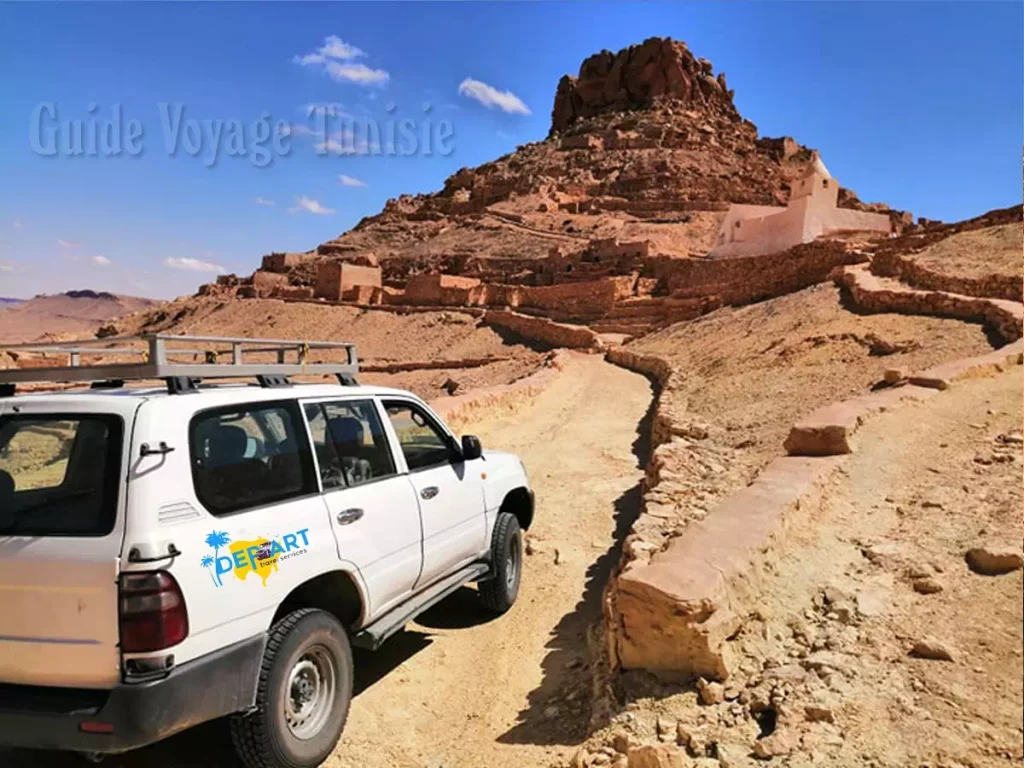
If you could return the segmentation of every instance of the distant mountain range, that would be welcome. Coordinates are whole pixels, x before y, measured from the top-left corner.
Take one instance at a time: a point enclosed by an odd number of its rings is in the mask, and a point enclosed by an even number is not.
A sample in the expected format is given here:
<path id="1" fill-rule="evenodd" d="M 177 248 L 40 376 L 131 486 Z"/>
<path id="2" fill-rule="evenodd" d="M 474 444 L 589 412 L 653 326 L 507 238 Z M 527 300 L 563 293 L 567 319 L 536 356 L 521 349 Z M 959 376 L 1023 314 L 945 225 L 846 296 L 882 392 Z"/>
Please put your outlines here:
<path id="1" fill-rule="evenodd" d="M 0 298 L 0 343 L 12 343 L 37 339 L 45 335 L 91 335 L 101 325 L 124 315 L 151 308 L 160 302 L 148 299 L 117 295 L 107 292 L 86 289 L 69 291 L 65 293 L 53 295 L 40 295 L 28 300 Z"/>

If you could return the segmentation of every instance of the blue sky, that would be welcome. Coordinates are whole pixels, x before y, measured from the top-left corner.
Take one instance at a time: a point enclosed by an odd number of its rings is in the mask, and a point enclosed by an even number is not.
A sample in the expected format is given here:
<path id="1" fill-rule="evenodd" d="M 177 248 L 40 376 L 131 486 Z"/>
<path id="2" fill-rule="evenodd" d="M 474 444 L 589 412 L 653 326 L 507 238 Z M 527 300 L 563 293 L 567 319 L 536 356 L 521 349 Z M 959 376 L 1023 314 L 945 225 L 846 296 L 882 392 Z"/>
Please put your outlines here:
<path id="1" fill-rule="evenodd" d="M 931 218 L 955 220 L 1021 201 L 1022 125 L 1024 121 L 1024 5 L 968 3 L 768 3 L 300 4 L 1 4 L 0 14 L 0 253 L 0 295 L 24 296 L 84 287 L 159 297 L 190 293 L 220 270 L 249 273 L 270 250 L 305 250 L 337 235 L 399 194 L 437 190 L 452 171 L 485 162 L 547 134 L 556 80 L 602 47 L 613 51 L 656 34 L 680 39 L 726 74 L 740 110 L 766 136 L 789 135 L 819 150 L 832 173 L 866 200 L 881 200 Z M 326 103 L 358 120 L 430 119 L 433 136 L 443 120 L 451 125 L 448 154 L 401 156 L 316 154 L 314 136 L 292 135 L 289 152 L 258 168 L 251 155 L 226 156 L 223 143 L 216 163 L 208 168 L 209 139 L 193 157 L 179 135 L 175 156 L 167 154 L 160 104 L 183 104 L 182 120 L 241 121 L 243 143 L 264 112 L 275 122 L 313 126 L 305 106 Z M 143 127 L 134 155 L 42 156 L 32 149 L 33 114 L 46 101 L 54 105 L 57 121 L 109 119 L 114 104 Z"/>

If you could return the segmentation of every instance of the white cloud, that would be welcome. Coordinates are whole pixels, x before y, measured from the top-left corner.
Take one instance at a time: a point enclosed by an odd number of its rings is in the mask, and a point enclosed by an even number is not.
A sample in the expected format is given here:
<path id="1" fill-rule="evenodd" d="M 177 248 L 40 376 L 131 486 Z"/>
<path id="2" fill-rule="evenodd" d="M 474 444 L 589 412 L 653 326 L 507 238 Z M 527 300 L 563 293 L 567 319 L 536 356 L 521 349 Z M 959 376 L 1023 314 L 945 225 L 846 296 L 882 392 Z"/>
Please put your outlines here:
<path id="1" fill-rule="evenodd" d="M 163 265 L 169 268 L 191 271 L 221 273 L 225 271 L 222 266 L 190 257 L 168 257 L 163 260 Z"/>
<path id="2" fill-rule="evenodd" d="M 365 56 L 364 52 L 360 49 L 345 42 L 336 36 L 330 34 L 325 40 L 324 45 L 314 52 L 300 56 L 295 56 L 293 60 L 301 65 L 306 66 L 321 64 L 330 59 L 336 59 L 347 60 Z"/>
<path id="3" fill-rule="evenodd" d="M 102 255 L 98 255 L 91 257 L 90 261 L 95 264 L 101 266 L 108 266 L 112 264 L 111 260 L 106 257 Z"/>
<path id="4" fill-rule="evenodd" d="M 79 247 L 80 243 L 76 242 L 59 239 L 56 242 L 59 247 L 71 249 Z"/>
<path id="5" fill-rule="evenodd" d="M 365 137 L 356 135 L 355 127 L 350 130 L 342 130 L 334 133 L 325 139 L 314 143 L 314 149 L 320 153 L 333 153 L 339 155 L 357 155 L 380 154 L 380 146 L 375 142 L 368 141 Z"/>
<path id="6" fill-rule="evenodd" d="M 331 78 L 337 81 L 348 81 L 363 85 L 382 85 L 390 79 L 389 73 L 384 70 L 371 68 L 361 63 L 347 63 L 343 64 L 335 61 L 328 61 L 325 66 L 325 70 Z"/>
<path id="7" fill-rule="evenodd" d="M 475 100 L 487 108 L 498 108 L 507 113 L 528 115 L 532 112 L 521 99 L 510 91 L 501 91 L 486 83 L 467 77 L 459 86 L 458 90 L 459 94 Z"/>
<path id="8" fill-rule="evenodd" d="M 352 61 L 366 55 L 364 51 L 332 35 L 326 38 L 323 46 L 311 53 L 294 57 L 293 61 L 303 66 L 311 66 L 320 68 L 334 80 L 347 81 L 366 86 L 382 85 L 390 79 L 389 73 L 381 69 L 374 69 L 364 64 Z"/>
<path id="9" fill-rule="evenodd" d="M 300 196 L 296 198 L 296 205 L 288 209 L 289 213 L 296 213 L 304 210 L 317 215 L 329 215 L 335 213 L 334 209 L 327 208 L 317 201 L 306 196 Z"/>
<path id="10" fill-rule="evenodd" d="M 344 109 L 344 105 L 334 102 L 326 102 L 324 103 L 311 103 L 299 108 L 309 117 L 324 115 L 330 118 L 350 118 L 353 116 Z"/>
<path id="11" fill-rule="evenodd" d="M 260 196 L 257 196 L 253 201 L 255 204 L 263 206 L 274 206 L 277 204 L 272 200 L 267 199 Z"/>
<path id="12" fill-rule="evenodd" d="M 365 187 L 367 186 L 365 182 L 357 178 L 349 176 L 345 174 L 340 174 L 338 178 L 342 186 L 351 187 Z"/>

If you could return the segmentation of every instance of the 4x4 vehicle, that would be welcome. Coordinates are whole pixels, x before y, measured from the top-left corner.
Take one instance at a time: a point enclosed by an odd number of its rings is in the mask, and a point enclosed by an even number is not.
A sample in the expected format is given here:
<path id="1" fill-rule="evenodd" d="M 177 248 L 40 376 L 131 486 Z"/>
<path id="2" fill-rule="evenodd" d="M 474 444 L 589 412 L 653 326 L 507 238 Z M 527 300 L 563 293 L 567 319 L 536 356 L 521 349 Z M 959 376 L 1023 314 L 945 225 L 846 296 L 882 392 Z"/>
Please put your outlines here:
<path id="1" fill-rule="evenodd" d="M 199 723 L 226 715 L 239 757 L 253 768 L 315 766 L 336 746 L 348 714 L 353 676 L 351 645 L 375 648 L 405 623 L 466 583 L 476 581 L 483 607 L 500 614 L 517 599 L 521 568 L 521 533 L 533 518 L 533 498 L 522 463 L 512 454 L 484 451 L 472 435 L 458 440 L 424 402 L 406 391 L 357 385 L 355 348 L 345 344 L 193 337 L 152 336 L 69 349 L 70 368 L 0 370 L 0 744 L 105 754 L 137 748 Z M 16 384 L 37 381 L 93 382 L 89 390 L 14 394 Z M 143 362 L 81 365 L 83 355 L 141 353 Z M 343 347 L 348 353 L 344 365 L 307 362 L 319 347 Z M 334 373 L 341 384 L 290 384 L 289 375 Z M 261 384 L 201 385 L 199 378 L 251 377 Z M 163 386 L 124 387 L 128 380 L 163 379 Z M 279 362 L 251 363 L 253 353 Z M 229 351 L 232 363 L 216 362 Z"/>

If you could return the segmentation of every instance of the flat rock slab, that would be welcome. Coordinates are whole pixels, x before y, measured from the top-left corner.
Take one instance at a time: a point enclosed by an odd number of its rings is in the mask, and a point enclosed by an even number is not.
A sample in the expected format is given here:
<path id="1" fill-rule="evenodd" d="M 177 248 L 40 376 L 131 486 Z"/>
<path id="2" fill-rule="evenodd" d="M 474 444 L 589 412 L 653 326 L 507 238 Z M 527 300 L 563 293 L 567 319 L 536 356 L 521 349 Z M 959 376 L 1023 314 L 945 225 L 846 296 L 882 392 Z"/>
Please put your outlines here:
<path id="1" fill-rule="evenodd" d="M 1024 350 L 1024 340 L 1019 340 L 986 354 L 943 363 L 911 376 L 908 380 L 914 385 L 942 390 L 947 389 L 958 381 L 989 376 L 1006 370 L 1008 366 L 1020 364 Z"/>
<path id="2" fill-rule="evenodd" d="M 744 617 L 756 606 L 757 585 L 766 552 L 774 548 L 798 511 L 802 514 L 817 502 L 824 481 L 842 459 L 838 458 L 780 457 L 768 465 L 751 485 L 729 497 L 709 514 L 705 521 L 688 527 L 686 535 L 673 540 L 664 551 L 653 555 L 649 564 L 629 568 L 617 578 L 612 595 L 619 628 L 615 633 L 613 651 L 624 668 L 653 670 L 684 679 L 724 679 L 728 674 L 725 652 L 726 639 L 736 631 Z"/>
<path id="3" fill-rule="evenodd" d="M 852 453 L 854 449 L 854 434 L 868 416 L 885 411 L 903 401 L 921 401 L 936 394 L 936 389 L 912 385 L 880 390 L 876 392 L 827 405 L 814 411 L 794 425 L 783 445 L 792 456 L 828 456 Z"/>

